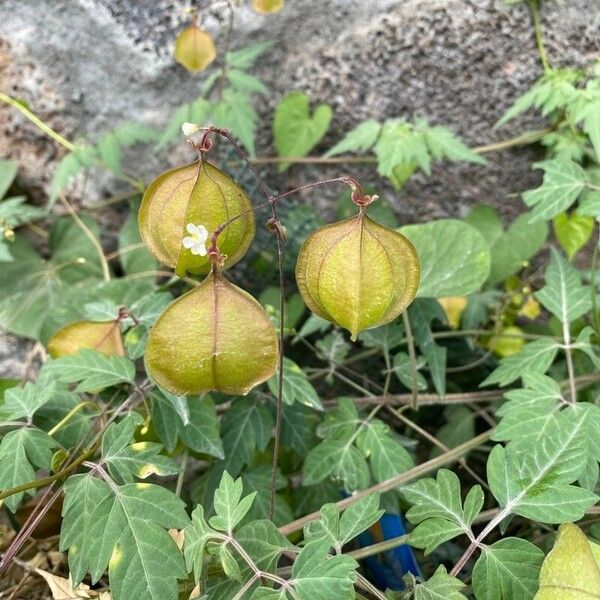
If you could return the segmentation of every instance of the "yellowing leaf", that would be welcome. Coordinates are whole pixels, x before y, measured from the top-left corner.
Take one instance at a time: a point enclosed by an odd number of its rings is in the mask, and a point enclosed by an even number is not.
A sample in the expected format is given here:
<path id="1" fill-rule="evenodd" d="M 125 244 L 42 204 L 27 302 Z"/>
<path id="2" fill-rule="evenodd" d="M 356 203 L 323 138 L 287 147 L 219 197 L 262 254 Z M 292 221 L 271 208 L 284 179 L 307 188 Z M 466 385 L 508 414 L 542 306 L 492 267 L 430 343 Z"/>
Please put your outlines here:
<path id="1" fill-rule="evenodd" d="M 448 322 L 453 329 L 457 329 L 460 325 L 460 318 L 467 304 L 467 298 L 463 296 L 457 296 L 451 297 L 438 298 L 438 301 L 444 310 L 447 316 Z"/>
<path id="2" fill-rule="evenodd" d="M 573 524 L 565 523 L 559 527 L 558 535 L 553 548 L 545 559 L 540 572 L 540 588 L 533 600 L 589 600 L 600 599 L 600 568 L 594 557 L 591 545 L 581 530 Z"/>
<path id="3" fill-rule="evenodd" d="M 143 241 L 158 260 L 172 268 L 182 277 L 187 272 L 195 275 L 209 273 L 211 266 L 207 256 L 195 255 L 191 250 L 183 247 L 183 240 L 188 234 L 186 226 L 190 224 L 205 227 L 209 235 L 207 245 L 210 241 L 210 237 L 218 227 L 237 215 L 244 215 L 230 223 L 219 236 L 217 244 L 219 251 L 227 257 L 223 266 L 226 270 L 243 257 L 254 237 L 255 223 L 251 202 L 245 192 L 231 177 L 204 160 L 165 172 L 154 180 L 145 192 L 139 212 L 139 227 Z"/>
<path id="4" fill-rule="evenodd" d="M 124 356 L 125 354 L 118 320 L 104 322 L 83 321 L 72 323 L 58 330 L 48 342 L 48 351 L 52 358 L 57 358 L 78 353 L 82 349 L 92 349 L 109 356 L 113 355 Z"/>
<path id="5" fill-rule="evenodd" d="M 301 248 L 296 267 L 296 277 L 299 290 L 307 306 L 318 316 L 348 329 L 354 340 L 360 331 L 389 323 L 399 315 L 415 297 L 419 282 L 419 261 L 415 248 L 405 236 L 372 220 L 361 211 L 358 216 L 319 228 L 308 237 Z"/>
<path id="6" fill-rule="evenodd" d="M 284 4 L 284 0 L 251 0 L 252 8 L 257 12 L 264 14 L 269 14 L 274 13 L 279 11 L 283 8 Z"/>
<path id="7" fill-rule="evenodd" d="M 71 578 L 67 579 L 48 572 L 36 567 L 35 572 L 45 579 L 49 586 L 54 600 L 75 600 L 79 598 L 89 599 L 91 597 L 87 592 L 90 588 L 86 585 L 82 583 L 75 588 L 73 588 Z"/>
<path id="8" fill-rule="evenodd" d="M 162 387 L 175 394 L 199 394 L 212 390 L 234 395 L 243 395 L 260 383 L 270 378 L 276 370 L 278 358 L 278 343 L 274 328 L 267 314 L 253 297 L 230 282 L 220 273 L 212 271 L 201 284 L 172 303 L 159 318 L 148 336 L 146 359 L 146 365 L 149 373 Z"/>
<path id="9" fill-rule="evenodd" d="M 201 71 L 207 68 L 216 58 L 216 51 L 214 42 L 212 36 L 207 32 L 194 25 L 183 30 L 178 36 L 175 42 L 175 59 L 187 69 L 193 72 Z"/>
<path id="10" fill-rule="evenodd" d="M 572 259 L 577 253 L 590 239 L 593 233 L 595 221 L 592 216 L 580 215 L 576 213 L 568 214 L 564 212 L 556 216 L 553 220 L 553 226 L 555 235 L 560 244 L 565 251 L 569 259 Z"/>

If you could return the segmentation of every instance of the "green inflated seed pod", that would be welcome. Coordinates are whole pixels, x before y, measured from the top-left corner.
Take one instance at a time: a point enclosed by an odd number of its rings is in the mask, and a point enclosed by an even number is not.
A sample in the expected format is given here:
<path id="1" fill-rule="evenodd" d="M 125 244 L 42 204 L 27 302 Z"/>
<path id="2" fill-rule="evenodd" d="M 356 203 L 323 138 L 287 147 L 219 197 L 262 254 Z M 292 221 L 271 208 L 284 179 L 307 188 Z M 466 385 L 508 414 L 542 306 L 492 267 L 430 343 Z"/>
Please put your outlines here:
<path id="1" fill-rule="evenodd" d="M 250 200 L 242 187 L 228 175 L 206 161 L 200 161 L 195 163 L 168 171 L 156 178 L 147 189 L 143 197 L 139 213 L 139 226 L 142 239 L 154 256 L 162 263 L 174 269 L 180 277 L 186 274 L 199 275 L 208 273 L 212 267 L 202 242 L 209 243 L 210 237 L 216 229 L 237 215 L 242 215 L 230 223 L 218 237 L 217 246 L 220 253 L 226 257 L 221 268 L 227 269 L 243 257 L 252 241 L 255 233 L 255 221 Z M 195 235 L 189 228 L 204 228 L 205 234 L 198 246 L 184 247 L 184 240 Z"/>
<path id="2" fill-rule="evenodd" d="M 349 330 L 354 340 L 360 331 L 386 324 L 396 318 L 413 300 L 418 288 L 420 272 L 418 256 L 412 243 L 403 235 L 370 219 L 361 209 L 356 217 L 319 228 L 308 237 L 301 248 L 296 267 L 296 277 L 299 290 L 307 306 L 317 315 Z"/>
<path id="3" fill-rule="evenodd" d="M 221 273 L 215 271 L 210 273 L 200 285 L 173 302 L 157 320 L 148 337 L 146 353 L 146 365 L 148 372 L 159 385 L 175 394 L 199 394 L 209 391 L 218 391 L 226 394 L 243 395 L 260 383 L 269 379 L 276 371 L 278 360 L 278 340 L 273 324 L 259 303 L 249 294 L 227 280 Z"/>

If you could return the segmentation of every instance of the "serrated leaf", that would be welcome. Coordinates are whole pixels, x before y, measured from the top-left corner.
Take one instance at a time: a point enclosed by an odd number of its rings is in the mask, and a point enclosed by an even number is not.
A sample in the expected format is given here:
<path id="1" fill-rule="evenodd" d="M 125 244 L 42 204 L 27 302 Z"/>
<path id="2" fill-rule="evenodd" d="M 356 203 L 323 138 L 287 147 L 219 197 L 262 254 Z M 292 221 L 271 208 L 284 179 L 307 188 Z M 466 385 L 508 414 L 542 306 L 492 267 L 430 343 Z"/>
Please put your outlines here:
<path id="1" fill-rule="evenodd" d="M 538 579 L 543 559 L 543 552 L 529 541 L 522 539 L 510 537 L 500 540 L 489 546 L 484 546 L 480 556 L 473 569 L 473 589 L 478 600 L 531 600 L 538 588 Z"/>
<path id="2" fill-rule="evenodd" d="M 365 459 L 360 451 L 352 443 L 331 440 L 322 442 L 313 448 L 307 456 L 303 468 L 303 485 L 312 485 L 318 483 L 329 476 L 342 482 L 348 492 L 368 488 L 370 481 L 369 470 Z"/>
<path id="3" fill-rule="evenodd" d="M 389 178 L 396 187 L 400 187 L 393 172 L 399 168 L 407 168 L 410 175 L 418 165 L 426 174 L 430 174 L 430 159 L 429 152 L 422 135 L 415 133 L 411 124 L 399 119 L 390 119 L 384 123 L 374 148 L 378 161 L 378 173 Z"/>
<path id="4" fill-rule="evenodd" d="M 229 69 L 227 72 L 227 76 L 232 86 L 239 91 L 247 93 L 259 93 L 264 95 L 268 94 L 268 90 L 259 78 L 239 69 Z"/>
<path id="5" fill-rule="evenodd" d="M 209 396 L 205 396 L 201 399 L 197 398 L 190 399 L 189 404 L 189 423 L 181 428 L 179 437 L 184 444 L 193 450 L 223 459 L 225 456 L 221 439 L 219 435 L 219 422 L 213 401 Z"/>
<path id="6" fill-rule="evenodd" d="M 591 295 L 588 287 L 581 284 L 581 278 L 575 267 L 565 260 L 556 249 L 552 248 L 550 263 L 545 274 L 546 286 L 534 295 L 543 305 L 547 309 L 565 325 L 580 317 L 591 309 Z"/>
<path id="7" fill-rule="evenodd" d="M 226 61 L 229 66 L 240 69 L 247 69 L 253 66 L 257 58 L 263 54 L 273 46 L 273 42 L 268 41 L 254 44 L 238 50 L 229 51 L 226 55 Z"/>
<path id="8" fill-rule="evenodd" d="M 322 410 L 323 406 L 315 389 L 309 381 L 307 376 L 299 366 L 289 358 L 284 357 L 283 370 L 284 370 L 283 401 L 289 405 L 293 405 L 296 401 L 311 408 Z M 278 393 L 279 377 L 279 370 L 268 382 L 268 386 L 272 394 L 277 397 Z"/>
<path id="9" fill-rule="evenodd" d="M 276 107 L 273 125 L 274 139 L 278 155 L 284 157 L 302 157 L 307 155 L 323 137 L 328 130 L 332 115 L 332 110 L 327 104 L 321 104 L 316 107 L 312 115 L 310 113 L 310 101 L 308 96 L 301 92 L 292 92 L 284 97 Z M 279 171 L 285 170 L 290 164 L 280 164 Z"/>
<path id="10" fill-rule="evenodd" d="M 255 397 L 244 397 L 236 400 L 225 414 L 221 423 L 222 439 L 225 458 L 223 465 L 232 476 L 237 476 L 245 465 L 249 463 L 257 450 L 263 451 L 271 438 L 274 422 L 273 416 L 267 407 Z"/>
<path id="11" fill-rule="evenodd" d="M 5 433 L 0 442 L 0 490 L 4 491 L 35 480 L 37 468 L 49 468 L 52 457 L 52 451 L 58 444 L 45 432 L 32 428 L 22 428 Z M 3 501 L 8 509 L 15 512 L 25 492 L 20 492 L 8 497 Z M 34 490 L 26 492 L 32 494 Z"/>
<path id="12" fill-rule="evenodd" d="M 105 166 L 115 174 L 120 174 L 122 157 L 121 147 L 117 137 L 114 133 L 109 132 L 100 139 L 97 145 L 98 152 L 101 160 Z"/>
<path id="13" fill-rule="evenodd" d="M 52 383 L 43 386 L 35 384 L 31 382 L 27 382 L 22 388 L 17 386 L 7 389 L 4 395 L 4 402 L 0 406 L 0 420 L 10 421 L 25 418 L 30 422 L 34 414 L 39 409 L 52 399 L 56 386 Z"/>
<path id="14" fill-rule="evenodd" d="M 549 425 L 542 439 L 531 443 L 526 440 L 510 443 L 506 448 L 495 446 L 488 459 L 488 483 L 500 506 L 510 512 L 545 523 L 557 523 L 580 519 L 587 508 L 599 500 L 595 494 L 570 484 L 579 477 L 586 465 L 588 450 L 586 436 L 586 415 L 572 415 L 560 413 L 556 421 Z"/>
<path id="15" fill-rule="evenodd" d="M 374 145 L 379 135 L 382 125 L 377 121 L 372 119 L 363 122 L 350 131 L 336 144 L 325 153 L 323 157 L 329 157 L 341 154 L 347 152 L 366 152 Z"/>
<path id="16" fill-rule="evenodd" d="M 223 100 L 216 105 L 212 113 L 212 119 L 215 126 L 230 129 L 235 137 L 239 139 L 252 158 L 255 154 L 254 141 L 257 121 L 258 117 L 250 102 L 249 97 L 245 94 L 228 88 L 223 93 Z"/>
<path id="17" fill-rule="evenodd" d="M 413 484 L 401 488 L 402 495 L 413 505 L 406 514 L 406 518 L 412 523 L 418 525 L 425 522 L 423 527 L 417 527 L 411 534 L 410 543 L 418 547 L 425 547 L 427 553 L 431 552 L 438 544 L 451 538 L 460 533 L 470 534 L 473 521 L 482 508 L 484 499 L 483 492 L 479 485 L 472 487 L 467 495 L 463 504 L 460 492 L 460 482 L 457 476 L 451 471 L 442 468 L 437 474 L 436 480 L 432 478 L 423 479 Z M 434 523 L 426 523 L 432 519 Z"/>
<path id="18" fill-rule="evenodd" d="M 381 422 L 371 421 L 360 433 L 356 441 L 357 446 L 369 460 L 370 467 L 376 482 L 382 482 L 413 467 L 414 462 L 411 456 L 401 443 L 389 435 L 389 428 Z"/>
<path id="19" fill-rule="evenodd" d="M 67 480 L 61 536 L 61 550 L 69 549 L 69 564 L 75 585 L 89 570 L 93 584 L 101 577 L 108 565 L 109 581 L 114 600 L 176 600 L 178 596 L 177 589 L 177 579 L 186 577 L 186 572 L 182 555 L 166 529 L 187 527 L 189 520 L 184 509 L 184 503 L 167 489 L 152 484 L 129 484 L 112 489 L 103 481 L 90 482 L 91 475 L 76 475 Z"/>
<path id="20" fill-rule="evenodd" d="M 398 230 L 411 240 L 417 249 L 421 265 L 421 277 L 417 297 L 433 297 L 460 296 L 469 294 L 479 290 L 489 275 L 490 269 L 490 251 L 487 242 L 475 228 L 462 221 L 450 219 L 443 219 L 423 224 L 405 226 Z"/>
<path id="21" fill-rule="evenodd" d="M 244 517 L 249 510 L 257 493 L 252 493 L 242 498 L 243 488 L 243 483 L 241 477 L 235 480 L 224 470 L 218 489 L 215 491 L 214 500 L 214 508 L 216 515 L 209 519 L 209 524 L 214 528 L 231 534 L 236 526 Z"/>
<path id="22" fill-rule="evenodd" d="M 268 572 L 274 572 L 279 558 L 284 551 L 294 549 L 294 547 L 285 536 L 282 535 L 274 524 L 268 520 L 264 519 L 250 522 L 242 526 L 236 533 L 236 539 L 242 546 L 254 561 L 257 567 Z"/>
<path id="23" fill-rule="evenodd" d="M 115 355 L 107 356 L 91 349 L 83 349 L 76 354 L 53 360 L 47 367 L 48 371 L 57 381 L 68 384 L 77 383 L 76 392 L 96 391 L 120 383 L 133 383 L 135 375 L 135 364 L 127 358 Z"/>
<path id="24" fill-rule="evenodd" d="M 292 568 L 292 578 L 291 583 L 300 600 L 313 600 L 317 598 L 321 600 L 342 600 L 354 598 L 353 584 L 357 577 L 355 569 L 359 566 L 352 558 L 343 555 L 333 556 L 329 555 L 329 548 L 327 543 L 313 542 L 305 545 L 296 559 Z"/>
<path id="25" fill-rule="evenodd" d="M 433 127 L 424 124 L 419 127 L 424 135 L 424 140 L 433 158 L 436 159 L 446 158 L 454 161 L 464 161 L 484 165 L 488 162 L 481 156 L 474 152 L 454 135 L 451 131 L 444 127 L 437 126 Z"/>
<path id="26" fill-rule="evenodd" d="M 206 545 L 211 539 L 216 537 L 219 534 L 209 526 L 204 517 L 204 509 L 202 505 L 198 505 L 192 513 L 192 523 L 185 529 L 184 542 L 184 553 L 187 570 L 194 572 L 195 581 L 199 582 L 202 575 L 204 560 L 204 554 Z"/>
<path id="27" fill-rule="evenodd" d="M 79 174 L 85 167 L 78 159 L 76 153 L 69 153 L 62 158 L 55 169 L 51 183 L 50 189 L 49 208 L 53 205 L 57 199 L 60 193 L 67 185 L 75 175 Z"/>
<path id="28" fill-rule="evenodd" d="M 539 220 L 548 220 L 565 211 L 571 206 L 585 187 L 586 179 L 584 171 L 577 163 L 568 160 L 556 159 L 535 163 L 533 167 L 544 170 L 544 177 L 542 185 L 536 189 L 527 191 L 521 194 L 526 205 L 533 208 L 531 222 Z"/>
<path id="29" fill-rule="evenodd" d="M 541 374 L 545 373 L 553 362 L 560 346 L 553 340 L 546 338 L 534 341 L 525 345 L 521 351 L 502 359 L 499 366 L 479 385 L 482 386 L 497 384 L 501 386 L 507 385 L 527 373 L 536 373 Z"/>
<path id="30" fill-rule="evenodd" d="M 132 212 L 121 228 L 119 234 L 119 241 L 120 261 L 126 274 L 140 273 L 150 271 L 155 271 L 158 267 L 158 263 L 143 244 L 139 232 L 137 215 Z"/>
<path id="31" fill-rule="evenodd" d="M 4 196 L 10 187 L 16 176 L 18 170 L 18 166 L 15 161 L 2 159 L 0 162 L 0 199 L 4 197 Z"/>
<path id="32" fill-rule="evenodd" d="M 417 585 L 414 590 L 414 600 L 466 600 L 466 596 L 459 592 L 466 586 L 460 580 L 447 574 L 446 568 L 441 564 L 432 577 L 424 583 Z"/>
<path id="33" fill-rule="evenodd" d="M 244 491 L 245 495 L 255 493 L 254 500 L 250 509 L 245 517 L 244 521 L 250 521 L 270 518 L 271 484 L 271 477 L 272 473 L 270 465 L 260 464 L 244 471 L 241 476 L 244 486 Z M 276 494 L 274 512 L 271 520 L 275 525 L 280 526 L 293 520 L 293 514 L 285 498 L 280 494 Z M 287 479 L 281 475 L 279 469 L 276 474 L 275 485 L 277 491 L 287 487 Z"/>

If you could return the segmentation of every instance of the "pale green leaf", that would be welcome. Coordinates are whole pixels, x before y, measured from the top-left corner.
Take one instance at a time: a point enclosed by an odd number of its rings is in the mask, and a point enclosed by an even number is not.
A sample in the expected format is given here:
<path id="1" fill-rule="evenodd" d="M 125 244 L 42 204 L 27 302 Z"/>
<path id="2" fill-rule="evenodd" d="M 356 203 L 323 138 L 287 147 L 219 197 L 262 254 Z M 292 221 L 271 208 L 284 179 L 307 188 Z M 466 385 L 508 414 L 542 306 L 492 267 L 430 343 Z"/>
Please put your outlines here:
<path id="1" fill-rule="evenodd" d="M 363 122 L 350 131 L 336 144 L 323 155 L 326 157 L 335 156 L 347 152 L 366 152 L 374 145 L 379 135 L 382 125 L 377 121 L 372 119 Z"/>

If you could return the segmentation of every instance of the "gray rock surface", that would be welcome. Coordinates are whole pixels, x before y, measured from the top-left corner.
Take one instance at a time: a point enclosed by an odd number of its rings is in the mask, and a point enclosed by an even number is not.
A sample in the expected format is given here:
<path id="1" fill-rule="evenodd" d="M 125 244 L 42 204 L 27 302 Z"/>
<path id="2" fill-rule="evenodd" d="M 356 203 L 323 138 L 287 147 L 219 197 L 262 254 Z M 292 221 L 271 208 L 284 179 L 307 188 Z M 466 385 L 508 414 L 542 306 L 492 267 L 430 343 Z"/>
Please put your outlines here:
<path id="1" fill-rule="evenodd" d="M 425 116 L 431 123 L 447 125 L 472 145 L 485 144 L 543 124 L 532 114 L 498 131 L 492 126 L 505 109 L 542 73 L 526 8 L 506 5 L 499 0 L 288 0 L 283 11 L 273 16 L 258 16 L 247 7 L 237 9 L 233 38 L 235 48 L 266 38 L 278 42 L 257 70 L 273 93 L 270 99 L 256 103 L 264 125 L 258 137 L 258 154 L 273 155 L 270 122 L 273 106 L 287 92 L 294 89 L 308 91 L 314 101 L 328 102 L 334 109 L 334 122 L 322 146 L 326 148 L 364 118 Z M 191 75 L 173 61 L 172 40 L 189 19 L 182 1 L 133 2 L 126 0 L 5 0 L 0 6 L 0 74 L 3 90 L 26 100 L 51 126 L 73 141 L 97 139 L 102 132 L 126 119 L 137 119 L 157 127 L 166 122 L 173 109 L 196 96 L 204 75 Z M 530 171 L 529 162 L 537 156 L 534 148 L 491 154 L 489 167 L 437 163 L 430 179 L 419 175 L 399 194 L 377 179 L 373 169 L 352 167 L 352 173 L 383 188 L 404 221 L 460 214 L 472 203 L 486 200 L 509 210 L 520 201 L 511 195 L 537 183 L 539 175 Z M 600 0 L 572 0 L 546 4 L 543 23 L 550 58 L 555 65 L 585 65 L 600 53 Z M 21 178 L 29 186 L 43 190 L 62 151 L 14 111 L 3 107 L 0 116 L 0 155 L 14 157 L 22 163 Z M 177 150 L 143 158 L 135 150 L 131 158 L 132 170 L 148 179 L 169 164 L 181 162 L 189 154 L 183 143 Z M 274 185 L 279 187 L 351 171 L 348 165 L 330 167 L 293 167 L 282 180 L 272 171 Z M 96 174 L 86 183 L 85 200 L 91 202 L 116 191 L 120 184 L 108 176 Z M 223 10 L 207 10 L 202 22 L 223 45 Z M 317 202 L 326 213 L 337 190 L 319 192 Z"/>

